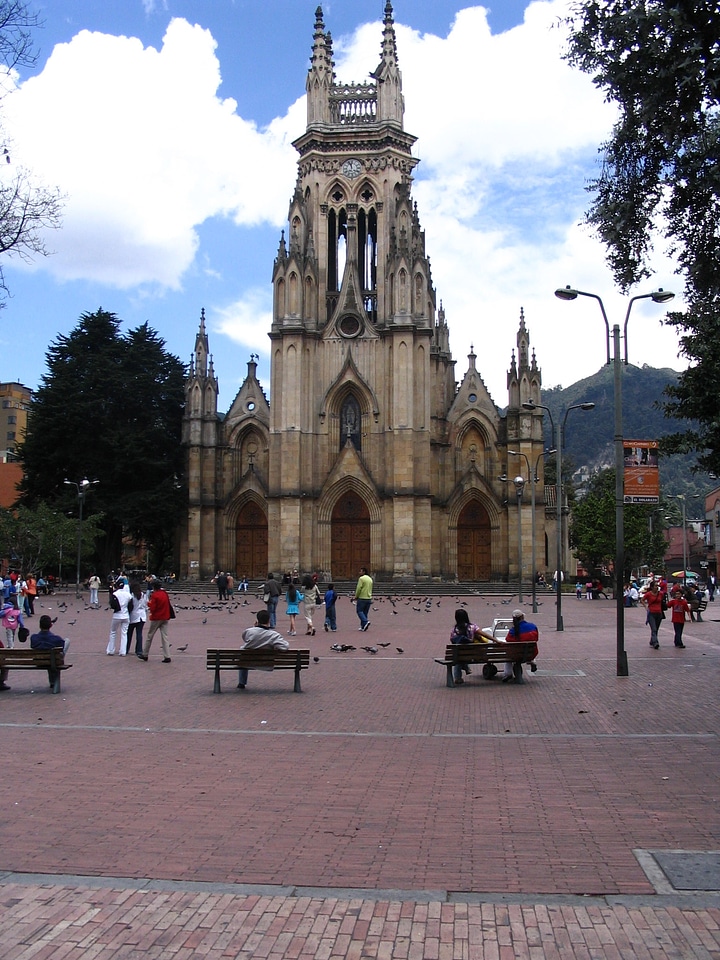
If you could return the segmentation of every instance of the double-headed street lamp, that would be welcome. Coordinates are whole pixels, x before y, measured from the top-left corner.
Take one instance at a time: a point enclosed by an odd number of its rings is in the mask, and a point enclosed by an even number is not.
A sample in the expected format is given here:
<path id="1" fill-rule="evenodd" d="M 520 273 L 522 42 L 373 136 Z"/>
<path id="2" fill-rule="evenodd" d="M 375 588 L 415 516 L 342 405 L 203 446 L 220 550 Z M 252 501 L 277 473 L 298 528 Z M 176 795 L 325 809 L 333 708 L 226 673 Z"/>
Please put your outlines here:
<path id="1" fill-rule="evenodd" d="M 531 545 L 532 605 L 533 613 L 537 613 L 536 555 L 535 532 L 535 516 L 536 496 L 535 491 L 536 485 L 539 481 L 539 477 L 537 471 L 540 460 L 546 453 L 554 453 L 554 450 L 547 450 L 539 454 L 536 460 L 534 469 L 531 468 L 530 461 L 526 454 L 520 451 L 508 450 L 508 455 L 523 457 L 526 461 L 528 472 L 528 481 L 531 485 L 531 534 L 532 538 Z"/>
<path id="2" fill-rule="evenodd" d="M 78 482 L 72 481 L 65 479 L 63 484 L 74 486 L 77 491 L 79 506 L 78 533 L 77 540 L 77 556 L 76 579 L 76 597 L 80 598 L 80 575 L 81 555 L 82 533 L 83 507 L 85 497 L 89 488 L 93 485 L 98 483 L 98 480 L 91 481 L 86 478 Z"/>
<path id="3" fill-rule="evenodd" d="M 553 447 L 555 448 L 556 462 L 556 586 L 556 631 L 560 632 L 564 631 L 562 612 L 563 551 L 562 524 L 562 453 L 566 422 L 570 411 L 577 409 L 589 411 L 595 408 L 594 402 L 586 402 L 570 405 L 565 411 L 563 419 L 556 434 L 555 425 L 551 410 L 546 405 L 536 404 L 533 400 L 522 403 L 523 408 L 531 411 L 541 409 L 547 412 L 551 422 Z"/>
<path id="4" fill-rule="evenodd" d="M 614 431 L 616 488 L 615 492 L 616 510 L 615 588 L 616 608 L 616 642 L 617 676 L 628 676 L 627 657 L 624 644 L 624 602 L 622 586 L 624 571 L 624 473 L 622 407 L 622 372 L 620 352 L 620 327 L 616 324 L 612 328 L 614 373 Z M 568 287 L 556 289 L 555 296 L 564 301 L 576 300 L 579 295 L 597 300 L 605 323 L 607 364 L 610 364 L 610 328 L 606 312 L 601 298 L 595 294 Z M 661 288 L 653 292 L 632 297 L 628 304 L 623 331 L 625 342 L 625 363 L 628 363 L 627 328 L 631 310 L 636 300 L 649 299 L 656 303 L 666 303 L 673 299 L 674 294 Z"/>
<path id="5" fill-rule="evenodd" d="M 499 480 L 504 483 L 512 482 L 515 486 L 518 514 L 518 561 L 519 569 L 518 573 L 519 581 L 519 588 L 518 599 L 522 604 L 523 598 L 522 575 L 522 516 L 521 512 L 523 492 L 526 480 L 521 476 L 516 476 L 510 480 L 507 475 L 502 475 Z"/>

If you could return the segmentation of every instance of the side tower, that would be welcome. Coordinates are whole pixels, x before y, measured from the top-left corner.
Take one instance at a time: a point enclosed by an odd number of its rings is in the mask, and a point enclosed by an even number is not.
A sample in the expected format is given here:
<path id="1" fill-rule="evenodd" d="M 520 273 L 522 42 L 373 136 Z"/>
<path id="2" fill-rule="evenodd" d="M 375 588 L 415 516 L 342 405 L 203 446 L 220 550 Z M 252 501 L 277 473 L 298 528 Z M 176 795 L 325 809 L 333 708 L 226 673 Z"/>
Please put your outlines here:
<path id="1" fill-rule="evenodd" d="M 509 512 L 508 517 L 509 539 L 509 572 L 511 579 L 518 576 L 519 563 L 522 563 L 523 582 L 529 585 L 537 570 L 531 570 L 531 543 L 534 536 L 536 565 L 543 570 L 547 568 L 546 557 L 548 550 L 545 515 L 543 414 L 543 410 L 528 411 L 522 405 L 527 402 L 541 404 L 541 372 L 537 365 L 534 351 L 530 352 L 530 336 L 526 326 L 524 312 L 521 307 L 517 340 L 517 358 L 513 350 L 507 378 L 508 394 L 508 406 L 506 418 L 507 442 L 507 474 L 509 478 L 521 476 L 526 480 L 522 501 L 518 510 L 512 483 L 508 483 Z M 535 486 L 535 522 L 533 526 L 531 511 L 531 483 L 534 475 L 539 478 Z M 518 560 L 517 549 L 518 524 L 522 525 L 523 558 Z"/>
<path id="2" fill-rule="evenodd" d="M 216 452 L 218 444 L 218 382 L 214 372 L 205 325 L 205 313 L 203 308 L 185 388 L 186 399 L 182 438 L 187 450 L 188 514 L 186 527 L 181 538 L 182 575 L 195 579 L 205 576 L 215 562 L 216 492 Z"/>
<path id="3" fill-rule="evenodd" d="M 385 4 L 380 64 L 365 83 L 336 83 L 331 37 L 317 8 L 307 88 L 307 130 L 294 144 L 299 154 L 297 183 L 290 206 L 287 238 L 282 235 L 273 271 L 274 303 L 271 342 L 272 356 L 269 509 L 269 525 L 279 533 L 269 552 L 270 563 L 279 569 L 297 565 L 341 579 L 355 577 L 361 564 L 388 578 L 410 578 L 439 572 L 439 555 L 433 548 L 431 530 L 431 447 L 434 419 L 444 418 L 454 390 L 446 324 L 436 320 L 436 302 L 424 237 L 411 193 L 414 137 L 403 129 L 403 98 L 391 2 Z"/>

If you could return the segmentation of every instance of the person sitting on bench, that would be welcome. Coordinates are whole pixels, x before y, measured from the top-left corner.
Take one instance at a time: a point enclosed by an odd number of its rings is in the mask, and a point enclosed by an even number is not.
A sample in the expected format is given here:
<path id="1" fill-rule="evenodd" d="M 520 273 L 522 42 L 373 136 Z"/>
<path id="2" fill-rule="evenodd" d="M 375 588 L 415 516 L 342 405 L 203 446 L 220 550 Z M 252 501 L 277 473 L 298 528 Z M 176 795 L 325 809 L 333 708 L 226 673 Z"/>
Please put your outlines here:
<path id="1" fill-rule="evenodd" d="M 242 633 L 243 645 L 240 650 L 269 648 L 280 650 L 289 650 L 289 642 L 276 631 L 269 627 L 270 619 L 270 613 L 266 608 L 257 612 L 255 626 L 248 628 Z M 248 679 L 248 669 L 239 668 L 238 689 L 244 689 Z"/>
<path id="2" fill-rule="evenodd" d="M 539 635 L 537 625 L 525 620 L 524 612 L 518 608 L 512 612 L 513 624 L 507 633 L 506 642 L 517 642 L 522 641 L 535 643 L 534 656 L 537 656 L 538 650 L 537 644 Z M 522 664 L 518 663 L 506 662 L 502 682 L 517 682 L 522 683 Z M 531 671 L 534 672 L 536 668 L 534 663 L 531 663 Z"/>
<path id="3" fill-rule="evenodd" d="M 70 639 L 64 639 L 55 634 L 51 633 L 52 619 L 47 615 L 40 616 L 39 625 L 40 629 L 38 633 L 32 635 L 30 639 L 30 645 L 32 649 L 41 650 L 47 650 L 55 648 L 59 648 L 66 654 L 70 643 Z M 48 666 L 48 675 L 50 687 L 54 687 L 58 672 Z"/>

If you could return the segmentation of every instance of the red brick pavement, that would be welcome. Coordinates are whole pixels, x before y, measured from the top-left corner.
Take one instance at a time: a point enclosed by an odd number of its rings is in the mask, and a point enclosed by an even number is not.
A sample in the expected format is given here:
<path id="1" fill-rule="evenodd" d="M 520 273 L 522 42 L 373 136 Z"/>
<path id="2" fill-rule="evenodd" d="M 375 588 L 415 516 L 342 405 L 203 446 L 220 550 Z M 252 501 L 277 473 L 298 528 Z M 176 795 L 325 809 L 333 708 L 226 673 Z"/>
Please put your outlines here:
<path id="1" fill-rule="evenodd" d="M 521 686 L 484 682 L 476 672 L 462 688 L 446 689 L 444 669 L 433 662 L 446 644 L 457 600 L 376 601 L 369 632 L 359 634 L 352 604 L 340 600 L 338 634 L 295 638 L 320 659 L 303 674 L 303 695 L 292 694 L 292 674 L 251 674 L 247 691 L 236 691 L 234 674 L 224 674 L 223 695 L 213 695 L 205 648 L 236 645 L 258 602 L 221 609 L 180 609 L 200 605 L 178 596 L 178 620 L 172 623 L 173 663 L 162 665 L 156 642 L 149 663 L 104 655 L 110 611 L 86 611 L 71 598 L 55 629 L 74 638 L 61 696 L 51 696 L 40 673 L 16 672 L 0 702 L 4 754 L 0 870 L 55 875 L 48 887 L 7 877 L 2 889 L 15 938 L 8 957 L 41 956 L 45 937 L 55 956 L 151 956 L 220 955 L 252 926 L 247 942 L 226 956 L 627 956 L 617 942 L 635 935 L 635 956 L 718 956 L 718 911 L 643 906 L 640 913 L 609 903 L 613 897 L 656 897 L 633 850 L 718 850 L 718 673 L 720 640 L 711 605 L 705 623 L 686 626 L 686 650 L 673 649 L 669 624 L 662 627 L 660 651 L 650 650 L 642 610 L 628 611 L 626 636 L 631 677 L 615 677 L 614 603 L 565 600 L 565 632 L 556 634 L 553 599 L 546 596 L 536 617 L 541 633 L 539 671 Z M 431 902 L 313 898 L 189 892 L 187 882 L 439 892 Z M 100 893 L 62 885 L 63 874 L 177 881 L 177 889 L 163 895 L 124 886 Z M 407 911 L 409 932 L 385 937 L 376 917 L 379 911 Z M 514 607 L 478 598 L 467 604 L 471 617 L 485 624 Z M 57 940 L 53 917 L 67 915 L 70 888 L 87 911 Z M 339 915 L 331 936 L 288 934 L 330 911 Z M 551 901 L 560 895 L 603 898 L 588 920 L 573 899 L 566 916 Z M 209 920 L 200 942 L 190 947 L 181 934 L 198 911 Z M 376 654 L 330 652 L 332 641 L 363 645 L 390 643 Z M 103 932 L 103 948 L 80 954 L 74 938 Z M 147 924 L 141 906 L 153 901 L 142 944 L 122 938 Z M 59 830 L 38 825 L 48 811 L 58 812 Z M 227 927 L 227 896 L 243 929 Z M 490 904 L 493 894 L 516 899 L 515 904 Z M 467 894 L 485 903 L 445 902 Z M 57 614 L 56 597 L 44 602 Z"/>

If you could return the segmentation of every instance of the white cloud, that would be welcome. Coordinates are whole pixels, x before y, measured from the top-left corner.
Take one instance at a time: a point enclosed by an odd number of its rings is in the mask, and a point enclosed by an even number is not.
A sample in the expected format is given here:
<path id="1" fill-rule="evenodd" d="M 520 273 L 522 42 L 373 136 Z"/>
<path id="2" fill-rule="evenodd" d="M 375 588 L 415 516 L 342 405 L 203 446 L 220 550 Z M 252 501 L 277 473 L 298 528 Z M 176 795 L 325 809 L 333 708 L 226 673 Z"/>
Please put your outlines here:
<path id="1" fill-rule="evenodd" d="M 235 101 L 217 97 L 221 74 L 210 32 L 177 18 L 169 23 L 161 49 L 144 48 L 139 40 L 83 31 L 66 44 L 56 46 L 42 73 L 26 82 L 7 102 L 8 119 L 28 165 L 48 182 L 56 183 L 67 196 L 64 229 L 50 240 L 57 254 L 42 265 L 62 279 L 89 279 L 125 288 L 147 283 L 177 288 L 199 249 L 196 228 L 211 216 L 230 217 L 241 224 L 282 223 L 288 200 L 262 189 L 279 181 L 293 183 L 294 157 L 282 121 L 277 121 L 265 133 L 237 115 Z"/>
<path id="2" fill-rule="evenodd" d="M 554 288 L 567 282 L 603 294 L 613 322 L 624 317 L 624 301 L 614 294 L 602 247 L 579 225 L 589 200 L 582 190 L 583 179 L 590 175 L 598 144 L 608 136 L 615 114 L 589 80 L 562 61 L 563 31 L 557 24 L 568 7 L 567 0 L 529 4 L 523 24 L 500 35 L 492 35 L 482 6 L 460 9 L 447 38 L 421 34 L 398 23 L 398 45 L 406 105 L 405 128 L 418 137 L 416 151 L 421 160 L 414 188 L 439 296 L 445 304 L 460 377 L 471 342 L 478 353 L 480 370 L 498 405 L 506 402 L 505 380 L 522 305 L 546 384 L 568 383 L 597 370 L 604 357 L 603 325 L 590 302 L 563 305 L 552 296 Z M 64 228 L 48 240 L 56 255 L 36 265 L 62 279 L 87 279 L 130 290 L 180 289 L 193 264 L 207 277 L 218 274 L 210 251 L 200 249 L 199 227 L 210 218 L 225 217 L 244 227 L 265 224 L 284 226 L 297 168 L 291 140 L 305 129 L 305 97 L 300 97 L 265 130 L 238 115 L 236 101 L 218 97 L 221 74 L 213 37 L 207 30 L 176 18 L 170 22 L 159 51 L 134 39 L 84 31 L 55 49 L 43 70 L 4 102 L 9 124 L 29 166 L 68 194 Z M 266 349 L 271 289 L 249 289 L 234 306 L 215 310 L 215 331 L 254 349 Z M 678 367 L 675 332 L 658 326 L 661 308 L 638 306 L 631 339 L 630 360 Z M 376 22 L 334 42 L 339 78 L 362 81 L 379 62 L 381 34 Z M 662 286 L 672 287 L 672 263 L 658 258 Z"/>
<path id="3" fill-rule="evenodd" d="M 247 290 L 243 298 L 227 306 L 214 308 L 210 320 L 211 331 L 228 336 L 233 342 L 269 355 L 269 341 L 267 335 L 272 323 L 272 292 L 270 288 L 261 287 Z"/>

